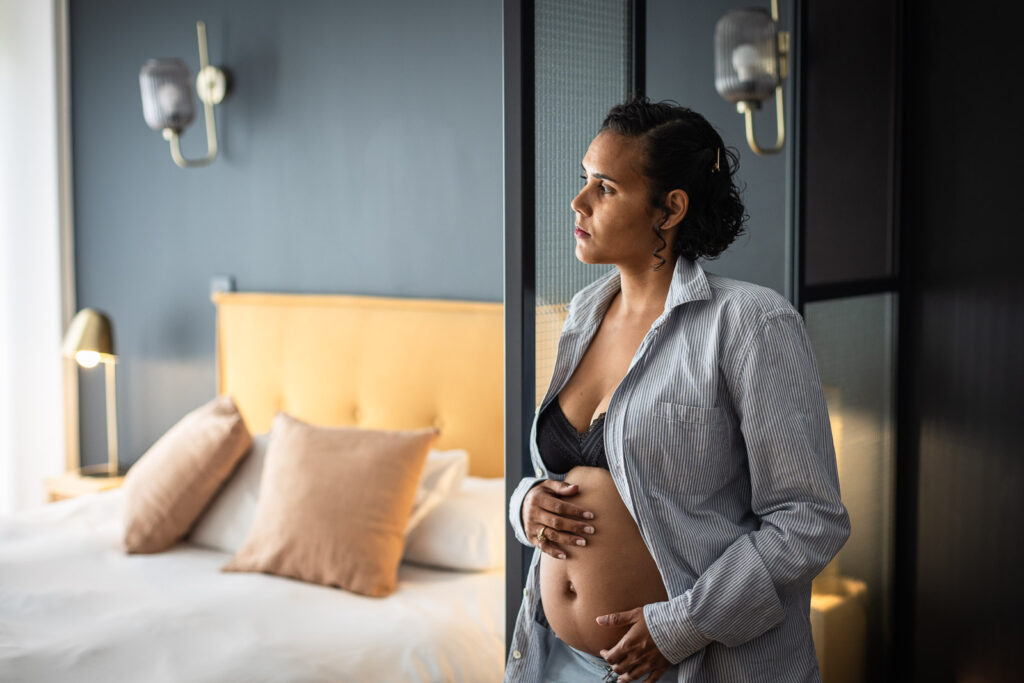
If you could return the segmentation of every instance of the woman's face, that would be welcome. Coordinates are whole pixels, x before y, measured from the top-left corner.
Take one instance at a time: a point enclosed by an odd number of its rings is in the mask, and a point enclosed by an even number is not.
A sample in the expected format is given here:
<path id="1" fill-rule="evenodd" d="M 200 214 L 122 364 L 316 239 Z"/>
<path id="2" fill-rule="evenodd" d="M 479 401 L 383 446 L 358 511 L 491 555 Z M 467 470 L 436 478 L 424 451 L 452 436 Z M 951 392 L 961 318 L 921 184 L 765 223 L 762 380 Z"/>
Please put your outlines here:
<path id="1" fill-rule="evenodd" d="M 612 264 L 645 267 L 658 262 L 651 252 L 663 245 L 651 228 L 656 225 L 656 213 L 650 203 L 648 179 L 642 174 L 643 163 L 641 147 L 637 140 L 604 130 L 592 141 L 583 160 L 583 186 L 571 203 L 575 216 L 576 257 L 581 261 L 590 264 Z"/>

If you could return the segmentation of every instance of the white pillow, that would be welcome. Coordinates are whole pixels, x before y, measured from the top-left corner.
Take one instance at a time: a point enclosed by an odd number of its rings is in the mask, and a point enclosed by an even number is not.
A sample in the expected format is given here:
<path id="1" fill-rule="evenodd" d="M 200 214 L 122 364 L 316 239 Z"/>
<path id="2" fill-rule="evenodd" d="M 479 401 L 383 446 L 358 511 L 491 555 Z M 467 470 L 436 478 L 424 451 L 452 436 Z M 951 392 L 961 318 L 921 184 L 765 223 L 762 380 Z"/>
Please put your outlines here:
<path id="1" fill-rule="evenodd" d="M 189 541 L 193 544 L 233 554 L 237 552 L 246 538 L 255 514 L 264 462 L 270 435 L 266 433 L 253 436 L 251 449 L 236 468 L 232 475 L 213 499 L 190 534 Z"/>
<path id="2" fill-rule="evenodd" d="M 237 553 L 247 536 L 254 518 L 267 447 L 270 434 L 253 435 L 253 446 L 205 511 L 189 536 L 189 541 L 196 545 L 233 554 Z M 409 523 L 406 529 L 406 535 L 433 509 L 447 496 L 458 489 L 468 469 L 468 453 L 461 449 L 441 451 L 431 449 L 425 462 Z"/>
<path id="3" fill-rule="evenodd" d="M 505 487 L 503 478 L 465 477 L 460 490 L 441 503 L 437 508 L 427 515 L 407 538 L 403 561 L 450 569 L 475 571 L 505 567 Z"/>
<path id="4" fill-rule="evenodd" d="M 468 472 L 468 452 L 461 449 L 442 451 L 431 449 L 425 462 L 409 519 L 405 530 L 406 538 L 426 516 L 447 498 L 459 490 Z"/>

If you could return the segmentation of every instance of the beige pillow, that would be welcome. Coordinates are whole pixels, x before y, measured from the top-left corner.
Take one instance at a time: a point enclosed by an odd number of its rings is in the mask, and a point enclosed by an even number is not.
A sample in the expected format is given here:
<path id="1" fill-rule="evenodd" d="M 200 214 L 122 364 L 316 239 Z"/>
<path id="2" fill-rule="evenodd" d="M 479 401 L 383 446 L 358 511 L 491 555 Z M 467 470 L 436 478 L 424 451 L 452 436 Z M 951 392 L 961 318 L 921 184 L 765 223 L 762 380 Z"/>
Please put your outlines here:
<path id="1" fill-rule="evenodd" d="M 255 518 L 243 546 L 223 570 L 264 572 L 377 597 L 389 595 L 395 590 L 404 541 L 404 533 L 428 449 L 439 433 L 433 428 L 404 431 L 389 431 L 314 426 L 279 412 L 272 425 Z"/>
<path id="2" fill-rule="evenodd" d="M 160 438 L 129 470 L 125 478 L 125 526 L 124 545 L 129 553 L 156 553 L 170 548 L 189 531 L 211 499 L 250 447 L 251 436 L 230 395 L 222 395 L 189 413 Z"/>

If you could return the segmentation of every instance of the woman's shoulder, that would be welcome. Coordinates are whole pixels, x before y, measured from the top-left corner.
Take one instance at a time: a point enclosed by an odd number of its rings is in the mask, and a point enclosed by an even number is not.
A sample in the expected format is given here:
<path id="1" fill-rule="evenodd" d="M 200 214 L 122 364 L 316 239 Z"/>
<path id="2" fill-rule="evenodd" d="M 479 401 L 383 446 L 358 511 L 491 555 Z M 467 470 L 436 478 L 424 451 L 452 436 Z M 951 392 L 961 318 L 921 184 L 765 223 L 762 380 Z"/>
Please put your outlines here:
<path id="1" fill-rule="evenodd" d="M 742 319 L 750 319 L 754 322 L 761 321 L 779 314 L 799 314 L 790 301 L 775 289 L 754 283 L 726 277 L 711 273 L 705 273 L 711 294 L 709 305 L 724 315 Z"/>
<path id="2" fill-rule="evenodd" d="M 789 318 L 798 326 L 802 326 L 802 318 L 790 301 L 777 291 L 767 286 L 708 273 L 706 275 L 711 295 L 703 314 L 711 318 L 705 325 L 716 332 L 723 358 L 739 358 L 750 344 L 772 319 Z"/>

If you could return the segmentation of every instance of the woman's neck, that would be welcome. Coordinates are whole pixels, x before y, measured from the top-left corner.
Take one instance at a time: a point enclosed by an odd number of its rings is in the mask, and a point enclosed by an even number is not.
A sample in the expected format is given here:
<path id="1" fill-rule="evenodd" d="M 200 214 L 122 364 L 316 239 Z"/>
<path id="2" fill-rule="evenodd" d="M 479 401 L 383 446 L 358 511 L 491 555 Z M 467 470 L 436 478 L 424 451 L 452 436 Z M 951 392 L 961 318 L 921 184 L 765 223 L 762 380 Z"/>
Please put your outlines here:
<path id="1" fill-rule="evenodd" d="M 636 268 L 623 265 L 617 265 L 620 275 L 620 292 L 616 301 L 616 314 L 630 320 L 652 320 L 663 312 L 675 267 L 675 258 L 668 260 L 657 271 L 653 270 L 651 266 Z"/>

